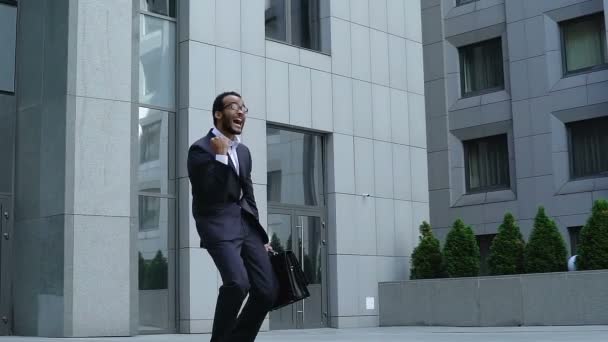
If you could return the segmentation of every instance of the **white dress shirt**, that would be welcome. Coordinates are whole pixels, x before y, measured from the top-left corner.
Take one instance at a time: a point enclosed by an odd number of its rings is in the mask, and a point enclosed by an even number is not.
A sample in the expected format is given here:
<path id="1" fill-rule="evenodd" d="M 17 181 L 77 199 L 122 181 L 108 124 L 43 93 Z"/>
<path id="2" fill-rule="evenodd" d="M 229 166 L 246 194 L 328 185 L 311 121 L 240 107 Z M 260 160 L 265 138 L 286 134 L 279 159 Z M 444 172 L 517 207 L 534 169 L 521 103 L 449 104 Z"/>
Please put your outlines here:
<path id="1" fill-rule="evenodd" d="M 229 144 L 228 155 L 216 155 L 216 160 L 223 163 L 223 164 L 228 165 L 228 157 L 230 157 L 236 169 L 237 175 L 239 174 L 239 164 L 237 152 L 237 148 L 240 143 L 240 136 L 236 134 L 233 140 L 229 139 L 216 128 L 214 126 L 212 133 L 217 137 L 223 137 L 229 140 Z"/>

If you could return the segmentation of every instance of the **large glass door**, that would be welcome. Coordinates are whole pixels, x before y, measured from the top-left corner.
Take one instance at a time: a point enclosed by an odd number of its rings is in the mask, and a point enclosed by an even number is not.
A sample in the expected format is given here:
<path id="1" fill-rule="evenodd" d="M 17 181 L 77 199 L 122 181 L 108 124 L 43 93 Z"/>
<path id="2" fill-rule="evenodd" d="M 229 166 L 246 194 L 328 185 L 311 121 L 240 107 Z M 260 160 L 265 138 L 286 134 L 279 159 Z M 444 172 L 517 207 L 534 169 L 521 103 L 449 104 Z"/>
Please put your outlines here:
<path id="1" fill-rule="evenodd" d="M 326 275 L 327 269 L 325 228 L 322 216 L 317 213 L 293 209 L 274 209 L 268 216 L 268 231 L 273 249 L 278 252 L 290 250 L 296 255 L 309 282 L 310 297 L 302 301 L 270 313 L 270 330 L 284 329 L 317 328 L 327 326 L 327 310 Z"/>
<path id="2" fill-rule="evenodd" d="M 279 252 L 287 250 L 293 251 L 310 283 L 308 287 L 311 295 L 308 299 L 270 313 L 270 329 L 316 328 L 328 326 L 327 271 L 326 231 L 324 221 L 326 217 L 324 171 L 324 143 L 323 136 L 315 133 L 272 126 L 267 126 L 267 187 L 268 213 L 268 231 L 273 248 Z"/>

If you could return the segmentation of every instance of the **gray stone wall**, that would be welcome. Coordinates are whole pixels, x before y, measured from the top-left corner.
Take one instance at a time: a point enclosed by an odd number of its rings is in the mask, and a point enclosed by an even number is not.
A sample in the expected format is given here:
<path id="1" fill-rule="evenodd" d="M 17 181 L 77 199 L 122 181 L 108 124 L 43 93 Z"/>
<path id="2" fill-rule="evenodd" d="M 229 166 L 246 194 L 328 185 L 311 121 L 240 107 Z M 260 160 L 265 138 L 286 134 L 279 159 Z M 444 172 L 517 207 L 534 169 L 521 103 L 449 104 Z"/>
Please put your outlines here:
<path id="1" fill-rule="evenodd" d="M 605 286 L 608 282 L 608 271 L 588 271 L 582 272 L 536 274 L 493 277 L 427 280 L 379 283 L 379 300 L 380 326 L 418 325 L 461 326 L 578 325 L 600 325 L 608 323 L 608 290 Z"/>

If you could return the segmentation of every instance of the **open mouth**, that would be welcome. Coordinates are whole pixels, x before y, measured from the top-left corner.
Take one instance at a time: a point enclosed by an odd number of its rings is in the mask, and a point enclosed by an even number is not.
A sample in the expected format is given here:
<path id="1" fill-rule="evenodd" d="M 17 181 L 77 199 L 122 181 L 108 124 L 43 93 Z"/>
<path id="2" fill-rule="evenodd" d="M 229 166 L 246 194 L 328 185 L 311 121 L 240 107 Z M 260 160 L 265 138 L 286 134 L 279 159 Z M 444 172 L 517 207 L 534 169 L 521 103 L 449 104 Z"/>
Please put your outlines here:
<path id="1" fill-rule="evenodd" d="M 242 129 L 244 122 L 244 120 L 240 119 L 235 119 L 231 122 L 233 122 L 233 125 L 238 126 L 238 128 Z"/>

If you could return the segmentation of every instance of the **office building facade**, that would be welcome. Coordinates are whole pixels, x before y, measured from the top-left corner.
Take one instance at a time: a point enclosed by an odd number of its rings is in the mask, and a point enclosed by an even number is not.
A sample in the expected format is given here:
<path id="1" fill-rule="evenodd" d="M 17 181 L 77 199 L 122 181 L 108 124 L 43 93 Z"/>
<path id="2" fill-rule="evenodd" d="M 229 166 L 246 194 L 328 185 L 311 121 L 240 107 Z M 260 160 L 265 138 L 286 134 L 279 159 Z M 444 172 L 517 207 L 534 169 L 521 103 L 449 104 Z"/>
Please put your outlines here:
<path id="1" fill-rule="evenodd" d="M 608 61 L 605 12 L 608 2 L 604 0 L 527 1 L 523 0 L 437 0 L 422 2 L 429 168 L 431 219 L 436 234 L 443 240 L 453 222 L 458 218 L 473 226 L 482 253 L 482 273 L 488 272 L 485 263 L 491 241 L 506 212 L 511 212 L 517 219 L 525 239 L 529 237 L 538 205 L 542 205 L 555 220 L 571 254 L 575 255 L 578 233 L 588 217 L 594 200 L 608 197 Z"/>
<path id="2" fill-rule="evenodd" d="M 421 12 L 420 1 L 403 0 L 282 0 L 0 0 L 0 202 L 1 210 L 0 327 L 3 334 L 46 336 L 94 336 L 157 333 L 197 333 L 210 332 L 220 278 L 210 257 L 201 248 L 191 212 L 191 196 L 185 161 L 189 145 L 207 133 L 212 125 L 211 105 L 216 94 L 230 89 L 241 93 L 249 111 L 242 139 L 252 151 L 254 188 L 263 226 L 267 228 L 274 248 L 295 250 L 310 281 L 311 299 L 270 314 L 262 329 L 293 329 L 319 327 L 357 327 L 378 325 L 377 282 L 409 278 L 409 257 L 418 237 L 418 225 L 429 216 Z"/>

